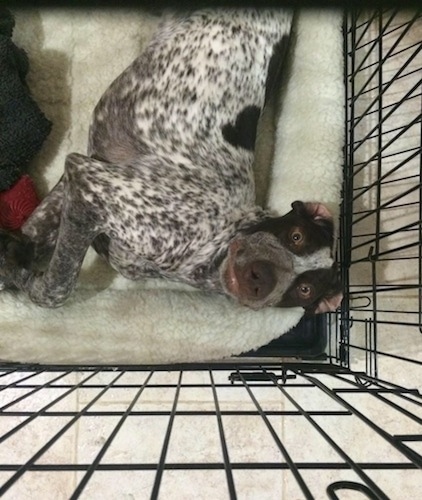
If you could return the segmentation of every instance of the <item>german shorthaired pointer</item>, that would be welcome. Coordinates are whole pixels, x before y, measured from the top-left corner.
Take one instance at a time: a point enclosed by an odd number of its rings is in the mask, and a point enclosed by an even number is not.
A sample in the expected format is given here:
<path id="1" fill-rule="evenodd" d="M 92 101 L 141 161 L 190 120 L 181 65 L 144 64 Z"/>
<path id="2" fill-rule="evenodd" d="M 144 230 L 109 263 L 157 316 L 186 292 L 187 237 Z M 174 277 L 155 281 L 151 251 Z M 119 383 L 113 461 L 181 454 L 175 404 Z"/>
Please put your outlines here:
<path id="1" fill-rule="evenodd" d="M 338 275 L 333 259 L 333 221 L 328 211 L 322 204 L 295 202 L 287 216 L 277 217 L 255 205 L 252 165 L 257 121 L 276 79 L 285 51 L 291 24 L 291 14 L 283 10 L 211 9 L 170 16 L 161 26 L 142 54 L 112 83 L 95 108 L 90 130 L 88 155 L 72 153 L 67 156 L 64 175 L 27 222 L 19 236 L 3 232 L 0 236 L 0 279 L 2 285 L 21 289 L 37 304 L 46 308 L 62 305 L 73 289 L 87 249 L 90 245 L 126 278 L 161 277 L 186 283 L 207 291 L 223 293 L 254 309 L 270 306 L 303 306 L 307 311 L 318 312 L 336 309 L 341 298 Z M 47 258 L 46 264 L 41 271 L 37 263 Z"/>

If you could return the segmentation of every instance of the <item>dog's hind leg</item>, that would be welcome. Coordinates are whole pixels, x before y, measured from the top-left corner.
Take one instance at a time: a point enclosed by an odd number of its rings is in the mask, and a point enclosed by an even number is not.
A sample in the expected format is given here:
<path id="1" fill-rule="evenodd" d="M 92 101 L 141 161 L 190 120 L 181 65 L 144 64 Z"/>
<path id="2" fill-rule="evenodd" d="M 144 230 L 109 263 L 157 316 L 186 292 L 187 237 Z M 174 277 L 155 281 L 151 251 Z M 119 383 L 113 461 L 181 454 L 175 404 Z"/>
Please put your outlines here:
<path id="1" fill-rule="evenodd" d="M 65 185 L 63 176 L 56 185 L 45 198 L 24 224 L 21 230 L 24 244 L 29 241 L 32 246 L 32 254 L 31 265 L 37 265 L 50 259 L 56 243 L 62 210 Z"/>
<path id="2" fill-rule="evenodd" d="M 101 225 L 95 205 L 86 196 L 87 186 L 79 182 L 84 163 L 88 163 L 91 159 L 78 155 L 69 155 L 66 161 L 65 172 L 59 190 L 63 190 L 61 198 L 62 203 L 58 228 L 53 254 L 45 272 L 38 273 L 19 265 L 17 261 L 11 261 L 6 253 L 0 247 L 0 278 L 7 286 L 14 286 L 27 293 L 31 300 L 40 306 L 49 307 L 56 307 L 62 305 L 73 289 L 85 255 L 94 238 L 101 232 Z M 1 237 L 0 246 L 5 248 L 5 238 Z"/>

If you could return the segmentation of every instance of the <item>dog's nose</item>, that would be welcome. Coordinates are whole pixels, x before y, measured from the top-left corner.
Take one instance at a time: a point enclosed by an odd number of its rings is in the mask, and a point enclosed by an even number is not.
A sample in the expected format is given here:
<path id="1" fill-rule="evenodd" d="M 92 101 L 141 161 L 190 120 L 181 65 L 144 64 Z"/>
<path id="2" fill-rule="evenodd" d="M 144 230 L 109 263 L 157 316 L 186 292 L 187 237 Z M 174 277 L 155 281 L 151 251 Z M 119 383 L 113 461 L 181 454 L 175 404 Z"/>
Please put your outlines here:
<path id="1" fill-rule="evenodd" d="M 246 268 L 246 281 L 252 298 L 260 300 L 268 296 L 274 288 L 276 283 L 276 279 L 273 266 L 271 263 L 263 261 L 254 261 Z"/>

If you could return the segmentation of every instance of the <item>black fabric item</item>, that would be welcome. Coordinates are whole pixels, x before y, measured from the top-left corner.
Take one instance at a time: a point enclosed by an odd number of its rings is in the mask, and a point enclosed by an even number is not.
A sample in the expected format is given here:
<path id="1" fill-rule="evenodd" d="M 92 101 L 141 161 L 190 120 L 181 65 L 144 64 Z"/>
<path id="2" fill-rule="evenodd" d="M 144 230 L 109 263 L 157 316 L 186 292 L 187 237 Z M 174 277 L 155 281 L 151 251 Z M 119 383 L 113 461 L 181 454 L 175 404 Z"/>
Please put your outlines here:
<path id="1" fill-rule="evenodd" d="M 0 191 L 7 189 L 18 180 L 25 171 L 29 162 L 38 151 L 51 129 L 52 124 L 41 111 L 30 95 L 25 79 L 29 66 L 26 53 L 12 42 L 11 37 L 14 25 L 14 18 L 6 8 L 0 8 Z"/>
<path id="2" fill-rule="evenodd" d="M 12 36 L 13 30 L 15 23 L 13 17 L 8 9 L 4 8 L 5 7 L 0 7 L 0 34 L 6 36 L 10 38 Z"/>

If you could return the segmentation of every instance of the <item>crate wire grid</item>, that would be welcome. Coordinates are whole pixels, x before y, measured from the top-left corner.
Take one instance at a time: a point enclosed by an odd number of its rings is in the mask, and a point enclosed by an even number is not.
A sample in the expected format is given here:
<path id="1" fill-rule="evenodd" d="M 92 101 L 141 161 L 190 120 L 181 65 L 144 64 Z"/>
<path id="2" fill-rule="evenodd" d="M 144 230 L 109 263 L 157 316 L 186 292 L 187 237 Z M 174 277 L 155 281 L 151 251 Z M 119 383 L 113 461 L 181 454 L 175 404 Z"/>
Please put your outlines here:
<path id="1" fill-rule="evenodd" d="M 349 491 L 368 498 L 417 498 L 421 487 L 422 400 L 418 388 L 421 360 L 421 135 L 421 48 L 421 13 L 390 11 L 382 12 L 356 12 L 345 17 L 347 141 L 340 247 L 347 296 L 341 313 L 329 316 L 330 343 L 325 363 L 242 360 L 222 364 L 150 367 L 64 367 L 4 366 L 0 380 L 0 497 L 13 498 L 334 498 Z"/>
<path id="2" fill-rule="evenodd" d="M 352 350 L 357 358 L 357 351 L 364 353 L 366 362 L 365 371 L 377 377 L 379 363 L 387 368 L 392 364 L 403 363 L 403 369 L 409 373 L 409 382 L 414 379 L 412 365 L 416 371 L 421 361 L 420 340 L 422 318 L 421 263 L 422 219 L 421 156 L 421 34 L 422 28 L 420 12 L 412 13 L 395 10 L 370 15 L 367 22 L 356 19 L 356 28 L 350 31 L 345 41 L 350 55 L 347 59 L 347 121 L 350 127 L 347 146 L 343 212 L 342 257 L 346 270 L 352 265 L 351 274 L 345 273 L 347 300 L 350 306 L 346 313 L 351 322 L 360 326 L 354 329 L 352 342 L 347 335 L 345 346 L 346 366 L 350 365 L 349 355 Z M 413 344 L 419 352 L 399 352 L 397 344 L 397 330 L 406 348 Z"/>

